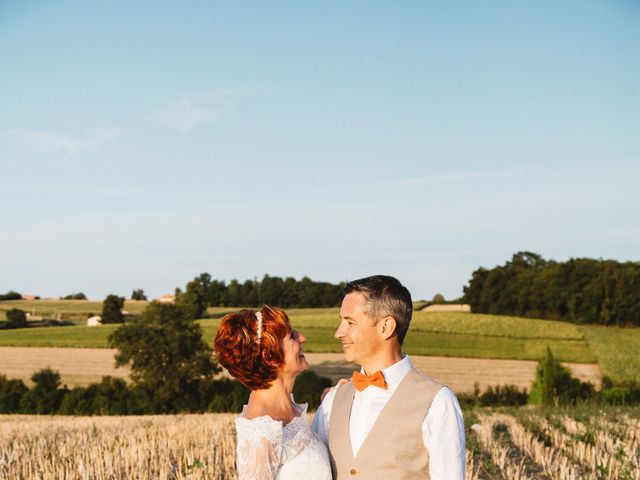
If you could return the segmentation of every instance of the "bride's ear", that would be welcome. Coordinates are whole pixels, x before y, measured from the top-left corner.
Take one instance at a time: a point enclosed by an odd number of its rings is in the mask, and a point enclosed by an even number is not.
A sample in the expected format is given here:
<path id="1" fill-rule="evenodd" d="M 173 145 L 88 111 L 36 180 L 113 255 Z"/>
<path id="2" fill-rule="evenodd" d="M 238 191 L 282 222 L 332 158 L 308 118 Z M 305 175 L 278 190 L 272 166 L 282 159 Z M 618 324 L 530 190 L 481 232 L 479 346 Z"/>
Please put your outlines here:
<path id="1" fill-rule="evenodd" d="M 382 327 L 381 331 L 384 340 L 387 340 L 393 336 L 396 332 L 397 325 L 394 317 L 387 316 L 382 319 L 381 324 L 382 322 Z"/>

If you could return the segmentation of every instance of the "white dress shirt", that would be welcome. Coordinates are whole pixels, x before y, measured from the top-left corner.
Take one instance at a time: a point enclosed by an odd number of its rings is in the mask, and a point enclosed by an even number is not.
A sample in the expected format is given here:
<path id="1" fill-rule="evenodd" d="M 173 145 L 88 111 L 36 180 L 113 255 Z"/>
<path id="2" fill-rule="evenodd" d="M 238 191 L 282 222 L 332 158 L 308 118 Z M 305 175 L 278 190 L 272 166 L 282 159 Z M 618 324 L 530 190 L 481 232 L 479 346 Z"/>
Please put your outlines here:
<path id="1" fill-rule="evenodd" d="M 432 480 L 465 480 L 465 435 L 462 415 L 458 401 L 451 390 L 445 386 L 435 396 L 422 425 L 422 434 L 425 447 L 429 453 L 429 470 Z M 413 368 L 409 358 L 406 354 L 402 360 L 382 371 L 387 385 L 387 389 L 370 386 L 361 391 L 355 391 L 349 423 L 350 438 L 354 457 L 355 457 L 380 414 L 404 377 Z M 329 421 L 333 402 L 337 388 L 333 388 L 324 398 L 313 419 L 312 429 L 327 446 L 329 437 Z"/>

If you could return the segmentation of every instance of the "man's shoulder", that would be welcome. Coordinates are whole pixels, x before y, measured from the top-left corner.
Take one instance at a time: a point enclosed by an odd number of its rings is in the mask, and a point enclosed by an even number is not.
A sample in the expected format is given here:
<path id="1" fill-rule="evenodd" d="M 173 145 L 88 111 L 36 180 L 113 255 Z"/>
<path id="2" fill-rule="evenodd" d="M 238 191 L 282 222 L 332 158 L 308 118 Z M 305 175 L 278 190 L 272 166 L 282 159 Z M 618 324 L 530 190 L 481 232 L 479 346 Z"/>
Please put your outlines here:
<path id="1" fill-rule="evenodd" d="M 456 396 L 452 390 L 446 385 L 434 379 L 420 370 L 414 368 L 409 372 L 411 384 L 411 389 L 421 398 L 429 399 L 426 403 L 438 405 L 449 405 L 459 409 L 459 404 Z"/>
<path id="2" fill-rule="evenodd" d="M 440 389 L 441 388 L 448 388 L 444 383 L 439 382 L 423 372 L 412 366 L 412 368 L 407 375 L 411 375 L 411 379 L 415 382 L 427 386 Z"/>

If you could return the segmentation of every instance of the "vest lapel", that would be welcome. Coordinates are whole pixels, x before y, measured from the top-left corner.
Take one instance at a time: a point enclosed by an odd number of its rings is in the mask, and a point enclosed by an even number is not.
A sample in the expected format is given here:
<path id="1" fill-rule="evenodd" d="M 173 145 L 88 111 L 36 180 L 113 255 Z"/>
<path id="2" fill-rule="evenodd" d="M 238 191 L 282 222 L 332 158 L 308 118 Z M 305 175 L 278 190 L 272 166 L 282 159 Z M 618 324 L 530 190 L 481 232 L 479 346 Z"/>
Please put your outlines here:
<path id="1" fill-rule="evenodd" d="M 404 377 L 387 403 L 383 408 L 354 458 L 355 460 L 363 456 L 367 456 L 367 450 L 370 448 L 375 448 L 374 439 L 384 435 L 385 429 L 396 426 L 400 428 L 405 428 L 404 425 L 406 416 L 402 416 L 403 410 L 403 399 L 406 394 L 410 394 L 410 383 L 409 378 L 417 372 L 413 369 Z M 349 444 L 350 442 L 350 428 L 349 430 Z M 410 429 L 414 425 L 408 425 Z"/>
<path id="2" fill-rule="evenodd" d="M 353 459 L 353 450 L 351 442 L 349 428 L 351 411 L 355 392 L 355 389 L 352 382 L 338 386 L 330 415 L 329 438 L 329 452 L 333 474 L 333 478 L 338 478 L 337 465 L 351 464 Z"/>

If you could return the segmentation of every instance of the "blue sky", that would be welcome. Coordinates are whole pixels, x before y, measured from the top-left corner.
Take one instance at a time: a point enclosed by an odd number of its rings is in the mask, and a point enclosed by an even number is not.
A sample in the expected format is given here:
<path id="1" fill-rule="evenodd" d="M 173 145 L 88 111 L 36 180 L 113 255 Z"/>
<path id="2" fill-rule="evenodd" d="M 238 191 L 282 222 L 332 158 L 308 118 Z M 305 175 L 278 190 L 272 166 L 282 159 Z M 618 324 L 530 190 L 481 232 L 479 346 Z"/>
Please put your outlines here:
<path id="1" fill-rule="evenodd" d="M 50 297 L 81 291 L 94 299 L 142 287 L 151 296 L 167 293 L 204 271 L 219 279 L 263 277 L 264 273 L 337 282 L 377 273 L 396 275 L 419 298 L 430 298 L 439 291 L 449 298 L 459 296 L 475 268 L 503 263 L 521 249 L 559 260 L 584 256 L 640 261 L 640 6 L 630 1 L 530 2 L 288 2 L 81 2 L 63 1 L 0 2 L 0 292 L 11 289 Z"/>

